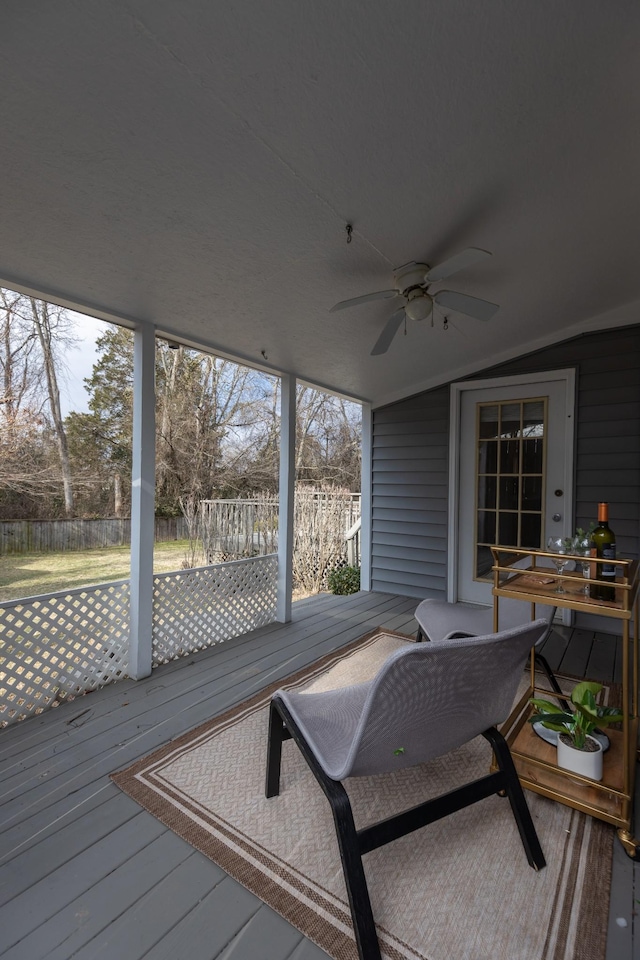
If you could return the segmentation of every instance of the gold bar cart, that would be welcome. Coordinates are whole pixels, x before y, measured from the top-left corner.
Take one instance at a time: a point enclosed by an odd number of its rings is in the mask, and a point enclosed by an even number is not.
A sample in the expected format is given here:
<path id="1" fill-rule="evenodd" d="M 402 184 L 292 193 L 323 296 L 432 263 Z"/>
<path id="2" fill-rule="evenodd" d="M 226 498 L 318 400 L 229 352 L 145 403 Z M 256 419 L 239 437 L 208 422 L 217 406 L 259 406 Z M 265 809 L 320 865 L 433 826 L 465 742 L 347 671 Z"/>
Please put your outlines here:
<path id="1" fill-rule="evenodd" d="M 598 565 L 610 561 L 590 558 L 592 565 L 590 579 L 585 579 L 580 572 L 569 571 L 559 574 L 549 565 L 555 554 L 516 548 L 496 546 L 491 548 L 494 560 L 494 630 L 499 630 L 499 602 L 502 597 L 529 602 L 534 619 L 536 603 L 616 618 L 622 622 L 622 680 L 621 703 L 624 719 L 619 730 L 608 728 L 609 750 L 605 753 L 603 781 L 597 782 L 557 767 L 555 747 L 539 737 L 527 721 L 532 712 L 528 699 L 540 693 L 555 697 L 551 690 L 536 685 L 534 657 L 532 652 L 530 685 L 501 729 L 509 744 L 522 786 L 614 825 L 626 853 L 635 860 L 640 859 L 640 846 L 632 834 L 633 800 L 638 729 L 638 562 L 634 560 L 616 560 L 617 571 L 615 601 L 603 601 L 586 596 L 583 591 L 584 585 L 597 583 Z M 567 557 L 580 564 L 584 557 Z M 565 593 L 556 593 L 560 581 Z M 629 634 L 633 621 L 633 637 Z"/>

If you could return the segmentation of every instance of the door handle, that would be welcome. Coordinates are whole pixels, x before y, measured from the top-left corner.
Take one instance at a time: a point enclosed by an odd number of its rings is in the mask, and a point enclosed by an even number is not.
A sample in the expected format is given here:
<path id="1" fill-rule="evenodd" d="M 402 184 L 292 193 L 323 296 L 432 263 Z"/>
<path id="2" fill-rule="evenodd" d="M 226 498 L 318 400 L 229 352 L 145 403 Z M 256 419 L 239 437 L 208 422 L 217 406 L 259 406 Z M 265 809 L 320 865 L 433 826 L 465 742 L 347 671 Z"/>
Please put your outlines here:
<path id="1" fill-rule="evenodd" d="M 560 522 L 562 518 L 561 514 L 560 514 L 557 513 L 552 515 L 552 520 L 555 522 Z"/>

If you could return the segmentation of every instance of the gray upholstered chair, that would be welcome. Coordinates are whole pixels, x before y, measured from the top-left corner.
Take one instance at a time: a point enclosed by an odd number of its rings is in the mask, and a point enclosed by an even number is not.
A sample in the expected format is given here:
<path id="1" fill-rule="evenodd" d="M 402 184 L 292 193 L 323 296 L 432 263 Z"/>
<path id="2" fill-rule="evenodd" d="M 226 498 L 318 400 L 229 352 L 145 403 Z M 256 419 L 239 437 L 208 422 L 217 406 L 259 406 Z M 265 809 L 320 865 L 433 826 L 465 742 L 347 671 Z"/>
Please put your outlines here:
<path id="1" fill-rule="evenodd" d="M 537 870 L 546 864 L 507 744 L 495 726 L 508 718 L 530 650 L 543 638 L 548 628 L 547 620 L 536 620 L 523 626 L 480 637 L 444 640 L 437 643 L 408 643 L 390 655 L 371 681 L 324 692 L 278 690 L 271 700 L 265 795 L 272 798 L 279 793 L 282 741 L 293 737 L 328 799 L 333 814 L 359 954 L 362 960 L 379 960 L 380 953 L 361 855 L 495 793 L 508 796 L 528 861 Z M 435 759 L 481 734 L 492 745 L 498 769 L 449 793 L 363 829 L 356 830 L 348 796 L 340 781 L 350 777 L 387 773 Z"/>

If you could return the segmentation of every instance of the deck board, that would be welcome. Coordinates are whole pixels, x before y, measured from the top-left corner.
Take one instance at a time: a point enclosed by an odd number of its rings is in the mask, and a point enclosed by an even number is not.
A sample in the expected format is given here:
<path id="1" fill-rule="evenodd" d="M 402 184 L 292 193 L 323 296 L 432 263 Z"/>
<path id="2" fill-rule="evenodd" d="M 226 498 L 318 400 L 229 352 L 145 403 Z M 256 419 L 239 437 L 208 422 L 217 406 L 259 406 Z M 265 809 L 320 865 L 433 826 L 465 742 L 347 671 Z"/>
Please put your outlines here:
<path id="1" fill-rule="evenodd" d="M 0 906 L 41 880 L 47 875 L 47 864 L 54 863 L 62 864 L 92 847 L 99 839 L 110 836 L 111 832 L 135 817 L 139 812 L 139 807 L 116 788 L 117 792 L 100 805 L 83 811 L 82 815 L 71 820 L 64 826 L 56 827 L 45 839 L 41 836 L 34 838 L 37 844 L 22 848 L 12 861 L 10 882 L 0 884 Z"/>
<path id="2" fill-rule="evenodd" d="M 209 894 L 225 877 L 219 868 L 212 870 L 210 861 L 198 852 L 192 851 L 150 889 L 141 891 L 128 871 L 129 886 L 128 897 L 121 897 L 121 912 L 105 929 L 99 943 L 94 938 L 83 947 L 80 956 L 124 960 L 136 960 L 149 952 L 183 920 L 189 915 L 194 906 Z M 116 885 L 109 891 L 109 877 L 101 885 L 108 899 L 111 893 L 120 895 L 120 888 Z M 100 909 L 98 896 L 101 891 L 96 891 L 95 908 Z M 145 873 L 138 871 L 139 881 L 145 881 Z M 146 877 L 152 872 L 147 869 Z"/>
<path id="3" fill-rule="evenodd" d="M 168 685 L 155 676 L 155 685 L 150 684 L 144 699 L 136 698 L 134 683 L 125 681 L 118 705 L 127 707 L 90 719 L 83 727 L 84 735 L 80 742 L 71 736 L 68 726 L 55 741 L 49 741 L 50 751 L 44 757 L 39 749 L 5 777 L 0 799 L 0 818 L 7 804 L 20 811 L 23 804 L 33 807 L 40 797 L 49 798 L 58 790 L 66 790 L 70 781 L 78 788 L 89 779 L 125 766 L 169 740 L 203 722 L 212 715 L 212 702 L 216 713 L 222 712 L 271 683 L 288 675 L 333 649 L 345 645 L 376 626 L 380 619 L 399 605 L 391 600 L 376 606 L 373 611 L 357 612 L 349 624 L 328 616 L 322 625 L 315 624 L 304 634 L 302 647 L 287 637 L 287 641 L 270 639 L 258 649 L 249 643 L 237 656 L 221 658 L 219 662 L 208 661 L 206 670 L 194 659 L 189 676 Z M 37 765 L 39 782 L 34 784 L 32 776 Z"/>
<path id="4" fill-rule="evenodd" d="M 379 626 L 414 635 L 416 599 L 387 594 L 359 594 L 352 597 L 321 596 L 294 604 L 292 622 L 267 627 L 157 668 L 147 680 L 116 683 L 0 732 L 0 952 L 5 960 L 143 960 L 179 960 L 193 957 L 216 960 L 326 960 L 326 954 L 213 864 L 140 808 L 108 779 L 110 774 L 264 687 Z M 554 669 L 574 673 L 591 667 L 613 677 L 619 668 L 621 646 L 608 636 L 559 628 L 549 637 L 544 652 Z M 611 906 L 609 960 L 639 960 L 632 927 L 619 927 L 615 917 L 630 914 L 638 888 L 637 867 L 617 850 Z"/>
<path id="5" fill-rule="evenodd" d="M 302 935 L 271 909 L 262 905 L 247 924 L 219 955 L 219 960 L 246 960 L 250 957 L 254 960 L 287 960 L 297 945 L 304 939 Z"/>
<path id="6" fill-rule="evenodd" d="M 556 672 L 560 672 L 560 665 L 565 654 L 569 643 L 569 636 L 570 632 L 563 628 L 562 630 L 554 628 L 549 636 L 542 646 L 541 652 L 547 661 L 552 671 Z"/>
<path id="7" fill-rule="evenodd" d="M 616 649 L 616 637 L 601 633 L 595 633 L 585 674 L 590 678 L 598 681 L 611 680 L 614 676 Z"/>
<path id="8" fill-rule="evenodd" d="M 173 847 L 163 825 L 141 812 L 117 827 L 106 837 L 99 838 L 91 847 L 70 859 L 65 858 L 55 867 L 55 861 L 44 861 L 42 865 L 47 874 L 27 890 L 14 897 L 6 906 L 8 913 L 5 923 L 0 924 L 0 956 L 10 957 L 9 947 L 21 953 L 28 947 L 29 952 L 22 955 L 35 960 L 29 938 L 40 939 L 42 926 L 46 924 L 47 930 L 41 933 L 46 938 L 50 934 L 55 938 L 55 930 L 60 917 L 74 900 L 124 863 L 138 861 L 134 854 L 144 851 L 154 840 L 162 839 L 161 848 Z M 161 856 L 162 870 L 166 871 L 171 858 L 165 848 Z M 3 868 L 9 883 L 13 870 L 10 866 Z M 184 858 L 184 852 L 180 846 L 180 855 Z"/>
<path id="9" fill-rule="evenodd" d="M 575 629 L 571 637 L 571 641 L 559 665 L 559 672 L 571 676 L 586 677 L 586 671 L 594 636 L 593 631 L 589 631 L 580 629 Z"/>
<path id="10" fill-rule="evenodd" d="M 258 898 L 232 879 L 226 877 L 218 884 L 200 902 L 194 901 L 192 908 L 152 950 L 149 956 L 156 960 L 174 960 L 180 956 L 185 943 L 189 944 L 190 955 L 194 958 L 216 957 L 235 940 L 243 929 L 260 910 L 269 910 Z M 217 917 L 217 922 L 212 930 L 211 916 Z"/>

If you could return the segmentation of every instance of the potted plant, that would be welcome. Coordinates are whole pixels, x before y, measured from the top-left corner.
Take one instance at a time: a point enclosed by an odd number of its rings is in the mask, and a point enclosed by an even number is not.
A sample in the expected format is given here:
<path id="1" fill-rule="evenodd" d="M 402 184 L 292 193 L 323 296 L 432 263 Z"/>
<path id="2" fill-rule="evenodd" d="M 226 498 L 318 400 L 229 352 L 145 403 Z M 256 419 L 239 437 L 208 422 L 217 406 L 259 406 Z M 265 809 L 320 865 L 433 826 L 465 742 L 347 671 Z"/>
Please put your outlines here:
<path id="1" fill-rule="evenodd" d="M 596 703 L 596 695 L 602 690 L 602 684 L 584 680 L 576 685 L 571 694 L 571 701 L 575 711 L 568 711 L 545 699 L 533 698 L 529 701 L 534 707 L 536 712 L 529 718 L 529 723 L 541 723 L 544 727 L 558 732 L 557 751 L 558 766 L 594 780 L 601 780 L 603 772 L 603 749 L 601 743 L 591 735 L 594 730 L 612 723 L 621 722 L 624 717 L 618 708 L 601 706 Z"/>

